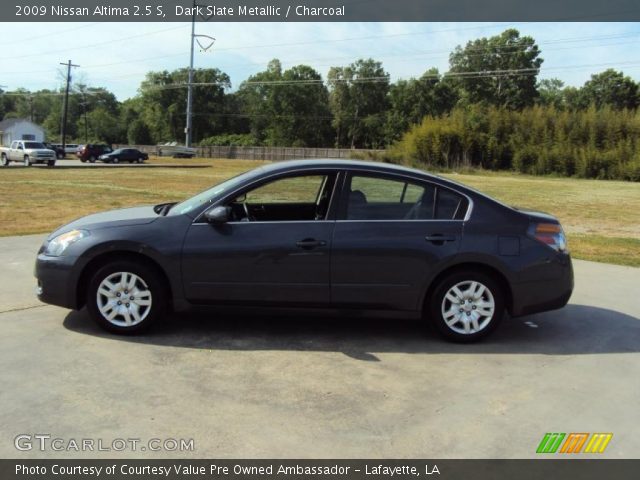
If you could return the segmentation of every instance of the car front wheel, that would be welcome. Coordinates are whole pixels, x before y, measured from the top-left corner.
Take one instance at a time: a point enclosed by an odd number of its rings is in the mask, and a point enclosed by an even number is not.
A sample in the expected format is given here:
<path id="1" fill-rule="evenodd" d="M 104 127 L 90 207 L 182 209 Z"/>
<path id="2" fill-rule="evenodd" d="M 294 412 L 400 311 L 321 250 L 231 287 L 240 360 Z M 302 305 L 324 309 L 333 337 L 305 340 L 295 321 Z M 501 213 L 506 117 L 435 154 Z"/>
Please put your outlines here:
<path id="1" fill-rule="evenodd" d="M 94 321 L 103 328 L 114 333 L 137 333 L 147 328 L 164 315 L 167 305 L 166 300 L 167 296 L 166 289 L 158 275 L 153 269 L 138 263 L 126 261 L 118 261 L 104 266 L 95 273 L 90 282 L 86 299 L 89 312 Z"/>
<path id="2" fill-rule="evenodd" d="M 504 313 L 504 296 L 499 284 L 490 276 L 480 272 L 463 271 L 452 274 L 443 279 L 436 288 L 430 300 L 429 309 L 430 320 L 436 329 L 445 339 L 456 342 L 467 343 L 473 342 L 485 337 L 498 327 Z"/>

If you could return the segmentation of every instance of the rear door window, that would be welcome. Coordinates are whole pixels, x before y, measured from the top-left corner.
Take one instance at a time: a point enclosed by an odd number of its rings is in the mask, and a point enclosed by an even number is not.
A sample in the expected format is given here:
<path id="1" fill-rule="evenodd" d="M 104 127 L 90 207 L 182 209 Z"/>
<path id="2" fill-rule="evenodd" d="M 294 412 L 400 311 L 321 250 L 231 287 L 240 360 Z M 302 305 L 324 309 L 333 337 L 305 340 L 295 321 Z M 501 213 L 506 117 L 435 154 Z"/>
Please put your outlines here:
<path id="1" fill-rule="evenodd" d="M 382 177 L 363 174 L 353 174 L 350 179 L 346 195 L 345 216 L 346 220 L 427 220 L 433 218 L 434 186 L 394 177 Z"/>

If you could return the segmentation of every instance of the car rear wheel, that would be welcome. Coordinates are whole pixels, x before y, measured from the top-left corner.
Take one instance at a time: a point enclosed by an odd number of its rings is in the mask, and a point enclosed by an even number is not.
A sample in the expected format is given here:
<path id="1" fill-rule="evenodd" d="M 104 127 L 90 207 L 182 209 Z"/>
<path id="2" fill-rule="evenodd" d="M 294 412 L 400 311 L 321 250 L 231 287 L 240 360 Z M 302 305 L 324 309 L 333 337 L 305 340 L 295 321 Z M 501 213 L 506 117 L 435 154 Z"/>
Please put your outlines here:
<path id="1" fill-rule="evenodd" d="M 113 158 L 112 161 L 112 163 L 116 164 L 119 163 L 119 159 L 117 158 Z"/>
<path id="2" fill-rule="evenodd" d="M 90 282 L 87 295 L 87 305 L 89 313 L 95 322 L 106 330 L 117 333 L 134 333 L 142 331 L 162 317 L 167 307 L 166 298 L 166 289 L 155 270 L 137 262 L 119 261 L 105 265 L 94 274 Z"/>
<path id="3" fill-rule="evenodd" d="M 443 279 L 436 287 L 429 303 L 429 316 L 432 324 L 441 336 L 450 341 L 465 343 L 473 342 L 485 337 L 497 328 L 504 314 L 504 295 L 500 286 L 492 277 L 481 272 L 467 271 L 461 271 L 452 274 Z"/>
<path id="4" fill-rule="evenodd" d="M 137 159 L 137 163 L 140 164 L 142 164 L 144 160 L 141 156 L 140 158 Z"/>
<path id="5" fill-rule="evenodd" d="M 0 165 L 3 166 L 8 166 L 9 162 L 7 157 L 5 153 L 3 153 L 0 157 Z"/>
<path id="6" fill-rule="evenodd" d="M 59 151 L 56 155 L 58 160 L 60 160 L 64 158 L 64 154 L 63 154 L 60 152 Z"/>

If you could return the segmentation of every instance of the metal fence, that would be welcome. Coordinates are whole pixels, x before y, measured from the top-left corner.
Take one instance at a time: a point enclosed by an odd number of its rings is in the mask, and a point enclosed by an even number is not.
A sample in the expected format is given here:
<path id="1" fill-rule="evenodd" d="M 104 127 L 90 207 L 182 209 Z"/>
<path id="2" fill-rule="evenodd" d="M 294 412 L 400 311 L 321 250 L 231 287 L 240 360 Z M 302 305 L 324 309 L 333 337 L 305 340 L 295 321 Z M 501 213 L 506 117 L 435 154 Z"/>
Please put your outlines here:
<path id="1" fill-rule="evenodd" d="M 218 146 L 202 146 L 195 147 L 198 157 L 209 158 L 241 159 L 254 160 L 280 161 L 298 159 L 310 159 L 319 158 L 342 159 L 358 158 L 362 159 L 371 158 L 384 150 L 348 149 L 324 148 L 267 147 Z M 127 145 L 126 147 L 138 149 L 149 154 L 158 154 L 160 146 L 152 145 Z M 124 147 L 126 145 L 119 145 L 115 148 Z"/>

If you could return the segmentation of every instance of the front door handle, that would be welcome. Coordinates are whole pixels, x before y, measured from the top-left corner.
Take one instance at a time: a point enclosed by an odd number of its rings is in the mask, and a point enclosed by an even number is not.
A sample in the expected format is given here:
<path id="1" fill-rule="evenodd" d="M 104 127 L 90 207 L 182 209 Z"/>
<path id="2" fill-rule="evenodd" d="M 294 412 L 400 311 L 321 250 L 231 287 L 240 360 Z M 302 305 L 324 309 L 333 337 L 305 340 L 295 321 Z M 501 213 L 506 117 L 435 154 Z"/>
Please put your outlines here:
<path id="1" fill-rule="evenodd" d="M 431 235 L 429 235 L 425 236 L 425 240 L 432 243 L 436 245 L 441 245 L 445 243 L 446 242 L 451 242 L 456 240 L 456 237 L 451 235 L 435 234 Z"/>
<path id="2" fill-rule="evenodd" d="M 308 238 L 300 241 L 296 242 L 296 246 L 303 249 L 312 249 L 318 247 L 324 246 L 326 245 L 326 241 L 318 240 L 310 238 Z"/>

